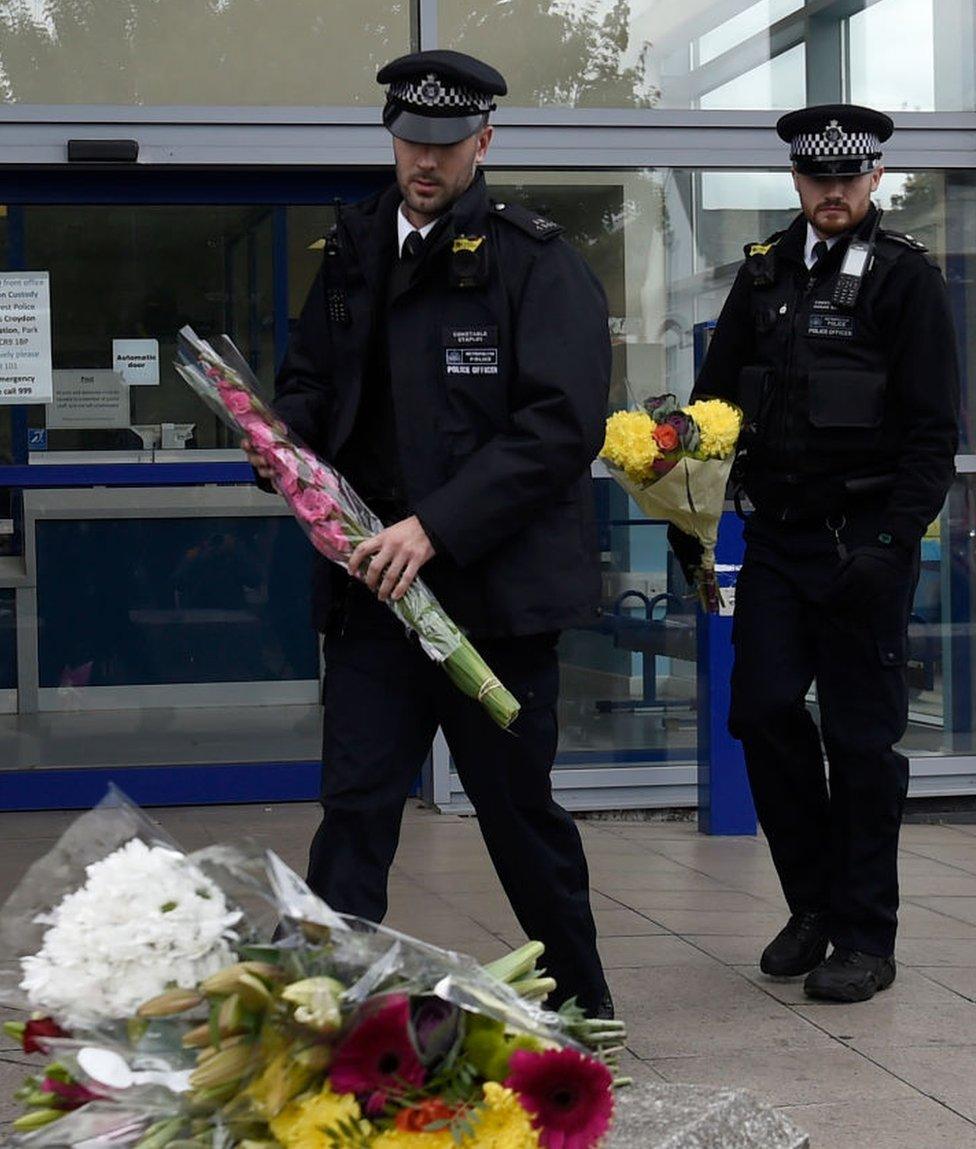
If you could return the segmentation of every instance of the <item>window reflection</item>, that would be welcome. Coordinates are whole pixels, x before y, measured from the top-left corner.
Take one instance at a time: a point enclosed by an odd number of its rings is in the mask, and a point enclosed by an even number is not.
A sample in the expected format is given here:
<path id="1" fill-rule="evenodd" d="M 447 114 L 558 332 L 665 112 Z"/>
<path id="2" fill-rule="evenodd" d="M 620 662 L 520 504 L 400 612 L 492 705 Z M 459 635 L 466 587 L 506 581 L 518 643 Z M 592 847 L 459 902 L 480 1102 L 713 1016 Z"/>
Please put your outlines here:
<path id="1" fill-rule="evenodd" d="M 856 6 L 845 0 L 656 0 L 523 0 L 440 0 L 438 31 L 442 44 L 486 57 L 501 69 L 510 83 L 510 103 L 517 106 L 648 107 L 719 109 L 777 109 L 847 99 L 895 110 L 973 110 L 974 0 L 939 0 L 937 21 L 934 0 L 880 0 Z"/>
<path id="2" fill-rule="evenodd" d="M 380 105 L 384 96 L 374 77 L 384 62 L 410 50 L 410 3 L 406 0 L 291 0 L 287 3 L 222 0 L 218 3 L 161 3 L 157 0 L 8 0 L 0 5 L 0 101 L 41 104 L 174 105 Z"/>

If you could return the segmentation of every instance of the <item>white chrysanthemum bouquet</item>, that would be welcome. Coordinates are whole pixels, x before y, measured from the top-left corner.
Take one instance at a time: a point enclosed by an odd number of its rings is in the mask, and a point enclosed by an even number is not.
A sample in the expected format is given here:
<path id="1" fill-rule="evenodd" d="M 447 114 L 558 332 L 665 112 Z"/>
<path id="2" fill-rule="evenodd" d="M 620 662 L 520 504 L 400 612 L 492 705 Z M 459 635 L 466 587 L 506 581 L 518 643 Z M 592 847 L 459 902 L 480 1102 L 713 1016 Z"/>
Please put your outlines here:
<path id="1" fill-rule="evenodd" d="M 170 987 L 192 987 L 231 961 L 240 911 L 231 909 L 221 889 L 186 856 L 170 848 L 133 838 L 103 859 L 87 866 L 85 884 L 67 895 L 47 914 L 38 915 L 34 920 L 48 927 L 40 951 L 22 958 L 23 978 L 20 984 L 33 1008 L 58 1016 L 70 1029 L 131 1016 L 142 1002 Z"/>

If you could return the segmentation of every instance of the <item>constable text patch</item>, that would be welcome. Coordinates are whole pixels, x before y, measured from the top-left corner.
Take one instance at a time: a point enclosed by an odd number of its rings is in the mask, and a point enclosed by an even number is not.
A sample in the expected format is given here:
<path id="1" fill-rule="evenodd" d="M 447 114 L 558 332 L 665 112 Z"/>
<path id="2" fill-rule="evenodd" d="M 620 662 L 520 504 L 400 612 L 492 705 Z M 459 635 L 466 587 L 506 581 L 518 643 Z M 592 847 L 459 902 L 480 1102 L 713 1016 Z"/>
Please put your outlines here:
<path id="1" fill-rule="evenodd" d="M 445 367 L 447 375 L 498 375 L 498 339 L 497 326 L 477 327 L 443 327 L 443 340 L 445 347 Z"/>
<path id="2" fill-rule="evenodd" d="M 835 313 L 814 313 L 809 316 L 807 334 L 811 336 L 824 336 L 829 337 L 852 338 L 854 334 L 853 316 Z"/>

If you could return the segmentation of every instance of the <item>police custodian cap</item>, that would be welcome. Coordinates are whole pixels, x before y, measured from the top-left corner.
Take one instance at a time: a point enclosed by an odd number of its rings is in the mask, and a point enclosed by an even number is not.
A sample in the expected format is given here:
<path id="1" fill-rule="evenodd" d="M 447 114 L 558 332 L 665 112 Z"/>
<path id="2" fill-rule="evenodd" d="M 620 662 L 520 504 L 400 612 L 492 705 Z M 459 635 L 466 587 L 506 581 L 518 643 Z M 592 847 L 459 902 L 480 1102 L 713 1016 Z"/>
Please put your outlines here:
<path id="1" fill-rule="evenodd" d="M 378 83 L 389 84 L 382 122 L 394 136 L 412 142 L 444 145 L 455 143 L 476 133 L 496 106 L 491 97 L 507 94 L 507 85 L 500 73 L 485 63 L 465 54 L 450 50 L 428 50 L 399 57 L 383 67 L 377 75 Z"/>
<path id="2" fill-rule="evenodd" d="M 885 114 L 863 106 L 844 104 L 833 104 L 810 107 L 791 112 L 781 117 L 776 126 L 778 136 L 790 144 L 790 158 L 797 172 L 811 176 L 859 175 L 872 171 L 877 167 L 882 155 L 881 144 L 890 137 L 894 129 L 893 121 Z"/>

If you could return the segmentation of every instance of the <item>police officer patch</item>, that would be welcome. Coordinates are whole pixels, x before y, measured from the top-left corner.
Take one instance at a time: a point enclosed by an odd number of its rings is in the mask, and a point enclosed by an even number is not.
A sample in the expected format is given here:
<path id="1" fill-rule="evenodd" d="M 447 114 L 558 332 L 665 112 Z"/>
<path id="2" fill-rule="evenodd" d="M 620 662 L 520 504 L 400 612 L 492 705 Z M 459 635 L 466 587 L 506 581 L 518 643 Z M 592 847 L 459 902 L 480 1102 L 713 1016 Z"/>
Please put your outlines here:
<path id="1" fill-rule="evenodd" d="M 854 317 L 848 314 L 815 312 L 809 315 L 807 331 L 807 336 L 854 338 Z"/>
<path id="2" fill-rule="evenodd" d="M 446 327 L 441 331 L 445 348 L 445 369 L 448 376 L 498 375 L 499 370 L 498 329 L 495 325 L 479 327 Z"/>

